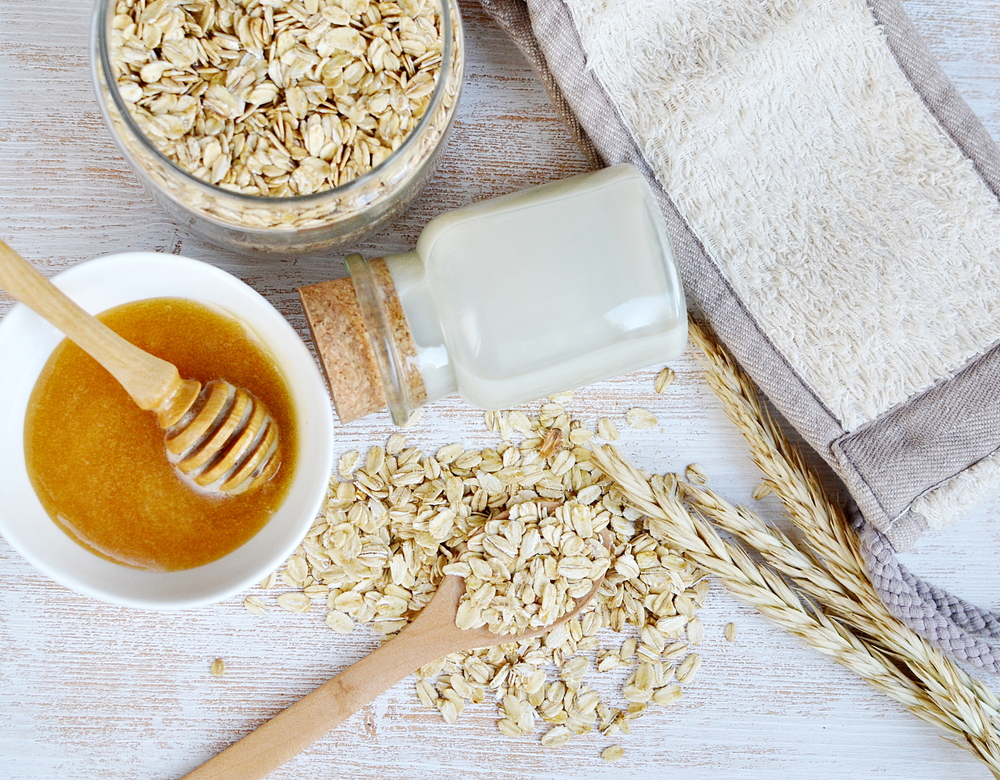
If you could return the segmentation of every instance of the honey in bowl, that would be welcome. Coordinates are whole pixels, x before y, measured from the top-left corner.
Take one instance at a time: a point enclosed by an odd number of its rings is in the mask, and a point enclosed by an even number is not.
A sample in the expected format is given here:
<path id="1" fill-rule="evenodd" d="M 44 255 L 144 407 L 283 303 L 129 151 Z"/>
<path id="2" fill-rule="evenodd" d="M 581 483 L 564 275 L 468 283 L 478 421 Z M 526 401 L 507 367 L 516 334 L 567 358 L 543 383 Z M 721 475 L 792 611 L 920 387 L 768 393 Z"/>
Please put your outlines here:
<path id="1" fill-rule="evenodd" d="M 283 501 L 294 472 L 297 448 L 295 413 L 287 385 L 265 347 L 239 321 L 220 310 L 185 299 L 162 298 L 132 302 L 106 311 L 98 318 L 133 344 L 176 365 L 182 377 L 201 380 L 223 379 L 254 394 L 271 413 L 282 436 L 281 466 L 271 479 L 238 496 L 213 496 L 197 490 L 180 478 L 165 456 L 163 432 L 152 413 L 139 409 L 113 377 L 71 341 L 64 340 L 52 353 L 32 392 L 25 423 L 25 455 L 30 480 L 46 512 L 61 529 L 88 550 L 121 564 L 150 571 L 178 571 L 212 562 L 243 545 L 264 526 Z"/>

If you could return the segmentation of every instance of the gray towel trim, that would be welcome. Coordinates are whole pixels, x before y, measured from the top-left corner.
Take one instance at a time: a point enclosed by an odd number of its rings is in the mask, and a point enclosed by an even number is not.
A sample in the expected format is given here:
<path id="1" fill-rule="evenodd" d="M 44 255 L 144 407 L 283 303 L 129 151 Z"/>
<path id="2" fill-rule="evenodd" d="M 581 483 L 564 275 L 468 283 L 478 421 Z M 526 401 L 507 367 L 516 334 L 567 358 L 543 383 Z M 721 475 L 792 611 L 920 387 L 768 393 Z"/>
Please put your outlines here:
<path id="1" fill-rule="evenodd" d="M 833 449 L 842 463 L 853 471 L 849 483 L 865 517 L 887 535 L 898 549 L 905 549 L 907 539 L 900 538 L 900 530 L 919 520 L 906 514 L 916 498 L 953 478 L 959 473 L 995 452 L 1000 446 L 1000 346 L 996 346 L 966 366 L 955 376 L 910 399 L 880 418 L 834 442 Z"/>

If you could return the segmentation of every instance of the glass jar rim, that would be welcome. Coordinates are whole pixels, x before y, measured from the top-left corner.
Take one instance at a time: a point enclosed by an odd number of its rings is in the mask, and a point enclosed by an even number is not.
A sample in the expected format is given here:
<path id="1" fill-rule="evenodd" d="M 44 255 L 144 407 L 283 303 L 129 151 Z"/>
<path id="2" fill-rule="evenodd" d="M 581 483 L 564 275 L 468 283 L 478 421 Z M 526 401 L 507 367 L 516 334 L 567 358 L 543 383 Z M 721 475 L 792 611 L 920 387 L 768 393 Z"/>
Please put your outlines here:
<path id="1" fill-rule="evenodd" d="M 95 87 L 100 92 L 99 66 L 105 75 L 104 82 L 122 120 L 144 148 L 189 184 L 204 191 L 214 197 L 231 198 L 235 201 L 258 206 L 278 203 L 294 205 L 321 202 L 333 196 L 340 197 L 365 188 L 383 169 L 405 153 L 420 137 L 432 121 L 433 116 L 446 94 L 447 76 L 455 56 L 455 36 L 460 24 L 453 26 L 452 13 L 457 17 L 458 11 L 452 0 L 431 0 L 439 4 L 441 19 L 443 44 L 441 65 L 431 99 L 417 124 L 385 160 L 349 182 L 335 187 L 304 195 L 274 196 L 249 194 L 224 188 L 198 178 L 180 166 L 156 147 L 138 125 L 120 93 L 111 58 L 108 32 L 116 0 L 97 0 L 94 11 L 92 37 L 92 65 Z"/>
<path id="2" fill-rule="evenodd" d="M 376 277 L 369 262 L 360 254 L 353 253 L 346 256 L 345 263 L 355 290 L 359 307 L 378 370 L 381 383 L 393 423 L 398 426 L 405 426 L 416 407 L 404 379 L 405 373 L 404 362 L 397 346 L 397 338 L 387 313 L 388 309 L 382 287 Z"/>

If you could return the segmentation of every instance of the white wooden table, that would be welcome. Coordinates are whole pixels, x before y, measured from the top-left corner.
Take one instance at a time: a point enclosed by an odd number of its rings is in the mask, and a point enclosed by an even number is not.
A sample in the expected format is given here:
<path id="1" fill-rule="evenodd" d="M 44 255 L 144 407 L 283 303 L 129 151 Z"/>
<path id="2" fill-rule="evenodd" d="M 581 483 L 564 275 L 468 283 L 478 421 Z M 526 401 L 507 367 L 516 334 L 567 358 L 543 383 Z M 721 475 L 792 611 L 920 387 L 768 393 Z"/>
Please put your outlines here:
<path id="1" fill-rule="evenodd" d="M 139 186 L 105 133 L 91 89 L 88 51 L 89 1 L 0 0 L 0 236 L 48 273 L 95 256 L 136 249 L 179 253 L 215 263 L 259 289 L 306 335 L 295 288 L 344 274 L 340 258 L 350 249 L 370 256 L 408 249 L 428 219 L 449 208 L 583 171 L 585 164 L 518 51 L 472 0 L 463 3 L 469 54 L 466 86 L 452 141 L 435 178 L 408 214 L 359 245 L 318 257 L 274 261 L 241 257 L 210 247 L 170 222 Z M 418 704 L 411 684 L 403 682 L 280 771 L 274 778 L 581 778 L 897 778 L 908 780 L 987 778 L 985 767 L 851 674 L 796 643 L 716 587 L 701 615 L 707 627 L 702 670 L 680 704 L 636 721 L 631 736 L 614 738 L 626 751 L 622 761 L 606 765 L 598 755 L 611 740 L 590 734 L 553 753 L 538 744 L 537 735 L 514 740 L 498 735 L 492 704 L 470 706 L 454 727 Z M 297 616 L 273 606 L 265 616 L 253 616 L 241 607 L 242 598 L 184 613 L 146 613 L 92 602 L 46 580 L 0 540 L 0 779 L 177 778 L 376 646 L 374 634 L 335 635 L 324 625 L 322 608 Z M 673 363 L 679 378 L 663 397 L 652 393 L 653 369 L 580 390 L 569 409 L 589 423 L 606 414 L 619 421 L 623 450 L 644 467 L 661 471 L 701 462 L 717 490 L 744 503 L 758 480 L 741 440 L 724 418 L 689 355 Z M 907 0 L 906 6 L 951 77 L 996 138 L 1000 135 L 1000 3 L 996 0 Z M 983 605 L 996 604 L 1000 589 L 995 561 L 1000 550 L 1000 501 L 994 501 L 950 534 L 928 535 L 906 561 L 917 571 Z M 480 413 L 451 397 L 427 409 L 420 424 L 406 435 L 429 450 L 455 440 L 478 446 L 488 442 Z M 384 414 L 336 430 L 338 452 L 382 442 L 393 429 Z M 661 426 L 641 434 L 624 425 L 624 411 L 639 404 L 657 413 Z M 721 630 L 731 620 L 740 628 L 735 643 L 726 643 Z M 222 657 L 228 669 L 222 678 L 209 675 L 211 660 Z M 0 292 L 0 315 L 12 302 Z"/>

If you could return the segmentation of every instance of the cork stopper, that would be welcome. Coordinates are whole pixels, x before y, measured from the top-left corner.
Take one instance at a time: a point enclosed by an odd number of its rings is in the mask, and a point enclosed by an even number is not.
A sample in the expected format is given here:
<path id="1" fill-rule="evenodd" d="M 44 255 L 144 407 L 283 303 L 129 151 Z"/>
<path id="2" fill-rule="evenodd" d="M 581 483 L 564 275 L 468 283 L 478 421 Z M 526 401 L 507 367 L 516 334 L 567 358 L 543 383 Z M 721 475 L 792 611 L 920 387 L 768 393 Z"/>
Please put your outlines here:
<path id="1" fill-rule="evenodd" d="M 299 293 L 320 361 L 328 382 L 337 414 L 342 423 L 347 423 L 387 407 L 387 402 L 375 356 L 364 321 L 354 286 L 350 278 L 342 278 L 300 288 Z"/>

